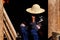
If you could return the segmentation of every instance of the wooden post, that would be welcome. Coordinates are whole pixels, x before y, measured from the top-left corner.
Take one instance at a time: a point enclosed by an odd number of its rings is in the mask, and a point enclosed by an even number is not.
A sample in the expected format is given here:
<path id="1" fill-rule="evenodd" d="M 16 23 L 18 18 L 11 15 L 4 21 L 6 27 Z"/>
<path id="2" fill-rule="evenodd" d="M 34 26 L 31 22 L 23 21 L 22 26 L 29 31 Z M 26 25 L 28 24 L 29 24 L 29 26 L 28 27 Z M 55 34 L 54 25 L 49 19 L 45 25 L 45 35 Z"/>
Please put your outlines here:
<path id="1" fill-rule="evenodd" d="M 0 40 L 3 40 L 3 25 L 4 27 L 3 22 L 3 7 L 2 0 L 0 0 Z"/>
<path id="2" fill-rule="evenodd" d="M 60 33 L 60 13 L 59 10 L 60 12 L 59 5 L 59 0 L 48 0 L 48 38 L 52 36 L 52 32 Z"/>

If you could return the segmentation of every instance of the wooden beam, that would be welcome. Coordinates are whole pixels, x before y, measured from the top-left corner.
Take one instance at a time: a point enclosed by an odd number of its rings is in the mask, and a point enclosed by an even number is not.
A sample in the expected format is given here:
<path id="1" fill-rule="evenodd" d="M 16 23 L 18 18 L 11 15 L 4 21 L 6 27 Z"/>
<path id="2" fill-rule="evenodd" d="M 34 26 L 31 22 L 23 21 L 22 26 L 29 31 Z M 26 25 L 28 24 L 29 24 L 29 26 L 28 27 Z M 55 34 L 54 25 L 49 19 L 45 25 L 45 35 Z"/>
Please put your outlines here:
<path id="1" fill-rule="evenodd" d="M 59 5 L 59 0 L 48 0 L 48 38 L 52 36 L 52 32 L 60 33 L 60 18 Z"/>
<path id="2" fill-rule="evenodd" d="M 3 22 L 3 7 L 2 0 L 0 0 L 0 40 L 3 40 L 3 25 L 4 27 Z"/>

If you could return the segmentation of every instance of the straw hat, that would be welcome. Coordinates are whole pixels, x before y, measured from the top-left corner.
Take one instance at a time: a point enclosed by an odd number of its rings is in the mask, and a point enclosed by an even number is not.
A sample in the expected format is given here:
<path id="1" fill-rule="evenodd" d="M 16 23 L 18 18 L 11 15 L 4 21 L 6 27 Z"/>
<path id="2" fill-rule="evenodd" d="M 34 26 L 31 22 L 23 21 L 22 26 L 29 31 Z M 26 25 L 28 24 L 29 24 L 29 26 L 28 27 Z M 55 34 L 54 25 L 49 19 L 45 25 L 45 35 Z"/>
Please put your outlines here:
<path id="1" fill-rule="evenodd" d="M 45 12 L 45 10 L 41 8 L 38 4 L 35 4 L 31 7 L 33 8 L 27 8 L 26 11 L 32 14 L 39 14 Z"/>

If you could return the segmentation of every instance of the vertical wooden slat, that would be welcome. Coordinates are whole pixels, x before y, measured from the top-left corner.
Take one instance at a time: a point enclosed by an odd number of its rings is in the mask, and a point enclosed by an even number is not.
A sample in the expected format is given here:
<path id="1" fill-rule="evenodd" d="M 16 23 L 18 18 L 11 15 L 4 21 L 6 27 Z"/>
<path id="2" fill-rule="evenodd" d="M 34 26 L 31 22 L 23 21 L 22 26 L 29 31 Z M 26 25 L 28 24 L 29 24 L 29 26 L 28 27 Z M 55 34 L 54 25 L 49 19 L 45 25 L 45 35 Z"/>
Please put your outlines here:
<path id="1" fill-rule="evenodd" d="M 59 0 L 48 0 L 48 38 L 52 36 L 52 32 L 60 33 L 60 19 L 59 6 Z"/>
<path id="2" fill-rule="evenodd" d="M 3 25 L 4 27 L 3 22 L 3 7 L 2 0 L 0 0 L 0 40 L 3 40 Z"/>

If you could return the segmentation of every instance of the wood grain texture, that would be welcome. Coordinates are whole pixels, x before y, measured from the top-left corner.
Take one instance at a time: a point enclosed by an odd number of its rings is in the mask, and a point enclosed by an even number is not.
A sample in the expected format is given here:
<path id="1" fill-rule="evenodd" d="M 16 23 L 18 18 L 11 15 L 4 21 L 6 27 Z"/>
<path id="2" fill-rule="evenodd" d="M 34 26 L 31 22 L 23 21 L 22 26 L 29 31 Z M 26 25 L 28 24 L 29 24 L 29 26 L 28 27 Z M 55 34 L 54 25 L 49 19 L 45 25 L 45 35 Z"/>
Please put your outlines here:
<path id="1" fill-rule="evenodd" d="M 59 0 L 48 0 L 48 38 L 52 36 L 52 32 L 60 33 L 60 18 L 59 5 Z"/>
<path id="2" fill-rule="evenodd" d="M 0 0 L 0 40 L 3 40 L 3 25 L 4 27 L 3 22 L 3 12 L 2 8 L 3 10 L 2 0 Z"/>

